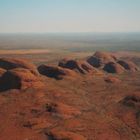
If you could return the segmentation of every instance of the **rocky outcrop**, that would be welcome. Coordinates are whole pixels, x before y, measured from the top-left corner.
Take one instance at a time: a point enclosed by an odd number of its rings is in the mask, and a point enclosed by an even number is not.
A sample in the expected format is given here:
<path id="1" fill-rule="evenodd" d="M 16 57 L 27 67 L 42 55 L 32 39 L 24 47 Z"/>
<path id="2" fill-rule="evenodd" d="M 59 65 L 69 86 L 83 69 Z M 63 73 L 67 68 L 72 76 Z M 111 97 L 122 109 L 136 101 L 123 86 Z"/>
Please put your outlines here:
<path id="1" fill-rule="evenodd" d="M 135 64 L 131 61 L 129 61 L 121 60 L 116 63 L 120 64 L 123 68 L 124 66 L 124 69 L 129 70 L 127 71 L 135 72 L 139 70 L 139 69 L 136 64 Z"/>
<path id="2" fill-rule="evenodd" d="M 110 73 L 118 73 L 118 74 L 122 73 L 126 71 L 134 72 L 139 70 L 139 69 L 132 61 L 120 60 L 114 55 L 112 53 L 104 52 L 96 52 L 95 54 L 87 59 L 87 62 L 94 67 L 101 69 L 102 69 L 107 72 Z"/>
<path id="3" fill-rule="evenodd" d="M 83 74 L 84 74 L 88 73 L 93 72 L 91 71 L 95 69 L 89 64 L 85 61 L 76 60 L 72 60 L 64 59 L 60 61 L 59 64 L 60 67 L 67 68 L 72 70 L 76 70 L 75 71 L 80 73 Z"/>
<path id="4" fill-rule="evenodd" d="M 10 70 L 16 68 L 22 68 L 30 70 L 31 72 L 37 75 L 38 73 L 36 69 L 36 66 L 30 62 L 26 60 L 22 59 L 8 58 L 0 58 L 0 68 L 7 69 L 5 70 Z"/>
<path id="5" fill-rule="evenodd" d="M 48 77 L 54 78 L 58 80 L 60 80 L 64 78 L 65 76 L 69 76 L 73 77 L 77 74 L 75 72 L 69 69 L 64 68 L 60 67 L 51 66 L 47 65 L 40 65 L 38 68 L 39 73 Z"/>
<path id="6" fill-rule="evenodd" d="M 22 68 L 17 68 L 15 69 L 9 70 L 3 74 L 1 78 L 0 79 L 0 91 L 3 91 L 11 89 L 24 89 L 32 87 L 36 87 L 35 88 L 42 86 L 42 84 L 39 79 L 39 77 L 33 74 L 30 70 Z"/>
<path id="7" fill-rule="evenodd" d="M 107 63 L 104 67 L 103 70 L 109 73 L 115 73 L 120 74 L 124 72 L 125 70 L 122 66 L 117 63 L 113 62 L 111 62 Z"/>
<path id="8" fill-rule="evenodd" d="M 87 62 L 94 67 L 100 68 L 98 67 L 104 67 L 104 65 L 110 62 L 114 62 L 118 59 L 115 57 L 116 56 L 110 53 L 104 52 L 96 52 L 95 54 L 87 59 Z"/>

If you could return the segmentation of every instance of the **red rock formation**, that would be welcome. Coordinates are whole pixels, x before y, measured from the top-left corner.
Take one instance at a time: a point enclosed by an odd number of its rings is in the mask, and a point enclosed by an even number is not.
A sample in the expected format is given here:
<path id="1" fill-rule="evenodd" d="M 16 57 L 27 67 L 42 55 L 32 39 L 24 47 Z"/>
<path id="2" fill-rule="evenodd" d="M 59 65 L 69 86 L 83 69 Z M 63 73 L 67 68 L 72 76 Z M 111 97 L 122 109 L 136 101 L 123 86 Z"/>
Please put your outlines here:
<path id="1" fill-rule="evenodd" d="M 11 89 L 25 89 L 31 87 L 38 87 L 42 85 L 42 84 L 39 79 L 39 77 L 38 77 L 32 73 L 31 72 L 30 70 L 22 68 L 17 68 L 15 69 L 9 70 L 3 74 L 1 78 L 0 79 L 0 89 L 1 91 Z"/>
<path id="2" fill-rule="evenodd" d="M 127 70 L 133 72 L 138 71 L 140 69 L 135 65 L 137 64 L 135 64 L 131 61 L 119 60 L 121 61 L 118 61 L 119 64 Z"/>
<path id="3" fill-rule="evenodd" d="M 64 78 L 64 76 L 70 76 L 75 77 L 76 73 L 69 69 L 64 68 L 60 67 L 51 66 L 47 65 L 40 65 L 38 68 L 39 73 L 43 75 L 45 75 L 49 77 L 54 78 L 58 80 L 60 80 Z"/>
<path id="4" fill-rule="evenodd" d="M 37 69 L 36 71 L 36 66 L 28 61 L 23 59 L 19 59 L 9 58 L 0 58 L 0 68 L 5 68 L 3 69 L 10 70 L 16 68 L 22 68 L 29 69 L 32 73 L 37 74 L 38 74 Z"/>
<path id="5" fill-rule="evenodd" d="M 117 59 L 113 54 L 105 52 L 96 52 L 95 54 L 87 59 L 87 62 L 91 65 L 98 68 L 98 67 L 102 67 L 106 64 L 110 62 L 115 62 Z"/>
<path id="6" fill-rule="evenodd" d="M 84 74 L 89 73 L 95 69 L 89 64 L 85 61 L 74 60 L 70 60 L 64 59 L 60 61 L 59 64 L 60 67 L 67 68 L 72 70 L 76 70 L 74 71 Z"/>
<path id="7" fill-rule="evenodd" d="M 111 62 L 107 63 L 104 67 L 103 70 L 109 73 L 115 73 L 120 74 L 124 72 L 125 70 L 122 66 L 117 63 Z"/>

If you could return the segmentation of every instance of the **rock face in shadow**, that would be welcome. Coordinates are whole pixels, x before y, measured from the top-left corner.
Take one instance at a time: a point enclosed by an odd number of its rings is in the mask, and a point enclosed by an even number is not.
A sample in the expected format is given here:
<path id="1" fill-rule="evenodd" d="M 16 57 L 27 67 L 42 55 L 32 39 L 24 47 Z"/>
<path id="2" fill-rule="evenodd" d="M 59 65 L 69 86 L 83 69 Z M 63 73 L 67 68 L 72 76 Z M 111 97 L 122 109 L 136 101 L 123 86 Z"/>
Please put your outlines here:
<path id="1" fill-rule="evenodd" d="M 110 62 L 115 62 L 117 59 L 113 54 L 105 52 L 96 52 L 95 54 L 87 59 L 87 62 L 94 67 L 99 68 L 100 67 L 104 67 L 104 65 Z"/>
<path id="2" fill-rule="evenodd" d="M 117 62 L 119 64 L 127 70 L 133 72 L 135 72 L 139 70 L 139 68 L 135 65 L 137 64 L 135 64 L 131 61 L 127 61 L 121 60 Z"/>
<path id="3" fill-rule="evenodd" d="M 117 63 L 111 62 L 107 63 L 104 67 L 103 70 L 109 73 L 115 73 L 120 74 L 124 72 L 125 72 L 125 70 L 122 66 Z"/>
<path id="4" fill-rule="evenodd" d="M 92 66 L 85 61 L 73 60 L 64 59 L 60 61 L 58 65 L 61 67 L 66 68 L 73 70 L 75 70 L 75 71 L 80 73 L 83 74 L 89 73 L 93 70 L 94 70 Z"/>
<path id="5" fill-rule="evenodd" d="M 56 130 L 50 130 L 52 131 L 48 132 L 45 133 L 49 140 L 88 140 L 83 136 L 82 135 L 67 131 L 64 131 L 60 130 L 62 131 Z"/>
<path id="6" fill-rule="evenodd" d="M 5 70 L 10 70 L 16 68 L 22 68 L 29 69 L 32 73 L 37 74 L 38 74 L 37 69 L 36 71 L 36 66 L 28 61 L 27 61 L 23 59 L 8 58 L 0 58 L 0 68 L 7 69 Z"/>
<path id="7" fill-rule="evenodd" d="M 39 80 L 39 78 L 30 71 L 30 70 L 22 68 L 18 68 L 10 70 L 9 70 L 3 74 L 1 78 L 0 79 L 0 91 L 3 91 L 11 89 L 25 89 L 31 87 L 38 87 L 42 85 L 42 84 Z"/>
<path id="8" fill-rule="evenodd" d="M 54 78 L 58 80 L 60 80 L 64 78 L 64 76 L 72 76 L 72 77 L 76 75 L 76 73 L 71 70 L 65 68 L 52 66 L 46 65 L 40 65 L 38 68 L 39 73 L 48 77 Z"/>

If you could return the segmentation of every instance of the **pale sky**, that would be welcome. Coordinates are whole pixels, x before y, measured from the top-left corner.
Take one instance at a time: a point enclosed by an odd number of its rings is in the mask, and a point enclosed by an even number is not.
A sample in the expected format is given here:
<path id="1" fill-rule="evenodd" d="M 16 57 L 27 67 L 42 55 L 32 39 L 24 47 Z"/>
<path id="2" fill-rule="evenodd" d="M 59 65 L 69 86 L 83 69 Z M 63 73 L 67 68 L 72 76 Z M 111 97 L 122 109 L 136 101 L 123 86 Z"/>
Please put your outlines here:
<path id="1" fill-rule="evenodd" d="M 9 33 L 14 32 L 41 32 L 39 33 L 46 32 L 140 32 L 140 0 L 0 0 L 0 33 L 7 32 Z"/>

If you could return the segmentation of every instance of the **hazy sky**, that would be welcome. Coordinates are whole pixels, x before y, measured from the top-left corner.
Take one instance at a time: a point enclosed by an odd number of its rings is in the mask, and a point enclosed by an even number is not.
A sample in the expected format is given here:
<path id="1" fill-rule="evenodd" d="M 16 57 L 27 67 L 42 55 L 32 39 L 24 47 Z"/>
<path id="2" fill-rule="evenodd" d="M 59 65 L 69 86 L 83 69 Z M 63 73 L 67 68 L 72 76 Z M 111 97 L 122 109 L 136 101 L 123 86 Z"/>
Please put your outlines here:
<path id="1" fill-rule="evenodd" d="M 0 32 L 140 32 L 140 0 L 0 0 Z"/>

